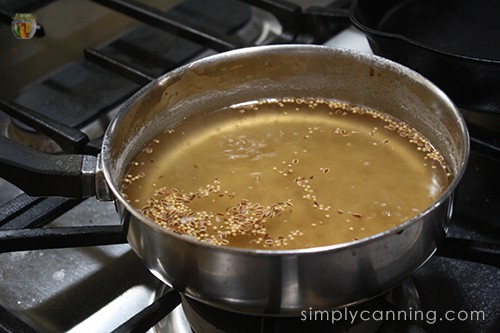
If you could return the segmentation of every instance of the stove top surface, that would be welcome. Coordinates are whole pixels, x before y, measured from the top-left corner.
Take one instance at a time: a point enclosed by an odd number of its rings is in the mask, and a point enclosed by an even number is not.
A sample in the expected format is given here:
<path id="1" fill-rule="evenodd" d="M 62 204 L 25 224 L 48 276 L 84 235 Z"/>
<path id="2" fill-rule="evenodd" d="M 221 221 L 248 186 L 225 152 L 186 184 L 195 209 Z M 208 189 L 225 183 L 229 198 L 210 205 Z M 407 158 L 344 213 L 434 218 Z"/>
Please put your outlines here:
<path id="1" fill-rule="evenodd" d="M 0 327 L 7 329 L 19 324 L 20 320 L 39 332 L 110 332 L 150 305 L 165 292 L 165 288 L 144 266 L 127 244 L 8 252 L 0 254 Z M 417 290 L 420 309 L 425 313 L 437 316 L 402 326 L 374 325 L 377 332 L 443 332 L 454 331 L 491 333 L 500 330 L 500 269 L 496 266 L 435 255 L 411 277 L 411 284 Z M 92 139 L 97 140 L 119 105 L 141 86 L 137 81 L 126 79 L 80 57 L 70 60 L 62 69 L 50 69 L 50 73 L 35 73 L 25 82 L 10 84 L 8 78 L 0 87 L 0 97 L 6 97 L 49 116 L 60 115 L 59 119 L 66 125 L 80 129 Z M 498 133 L 483 129 L 473 120 L 469 124 L 474 143 L 466 173 L 457 191 L 449 237 L 485 242 L 499 243 L 500 187 L 500 142 Z M 85 47 L 90 47 L 133 67 L 152 78 L 180 64 L 214 52 L 198 45 L 124 18 L 116 22 L 124 32 L 118 38 L 102 36 L 90 44 L 75 46 L 80 53 Z M 6 222 L 0 229 L 13 228 L 34 216 L 41 220 L 51 220 L 47 227 L 118 226 L 120 222 L 113 204 L 99 202 L 93 198 L 77 202 L 54 198 L 40 200 L 28 197 L 15 187 L 0 179 L 0 217 Z M 241 29 L 250 31 L 251 39 L 265 42 L 266 38 L 253 30 L 254 23 L 265 27 L 272 36 L 279 33 L 275 20 L 257 19 L 257 23 L 249 19 L 257 9 L 235 4 L 230 0 L 225 0 L 215 8 L 197 7 L 206 21 L 219 32 L 238 34 Z M 349 48 L 372 53 L 364 35 L 352 27 L 348 27 L 324 43 L 329 46 Z M 182 310 L 182 304 L 150 330 L 156 332 L 183 332 L 181 326 L 186 330 L 186 315 Z M 2 114 L 2 134 L 32 130 L 19 122 L 14 125 Z M 263 332 L 281 332 L 275 321 L 256 319 Z M 466 320 L 443 318 L 447 311 L 463 315 Z M 101 8 L 98 16 L 117 15 Z M 0 26 L 0 36 L 11 33 L 8 28 Z M 176 15 L 183 15 L 187 7 L 177 7 Z M 12 57 L 16 47 L 9 49 L 10 55 L 0 52 L 0 56 Z M 15 210 L 20 205 L 28 207 L 28 212 Z M 47 210 L 46 205 L 58 208 L 56 213 Z M 229 12 L 223 15 L 229 19 L 221 20 L 221 9 Z M 151 47 L 158 51 L 149 54 Z M 101 93 L 95 94 L 96 86 Z M 295 330 L 288 327 L 287 332 Z"/>

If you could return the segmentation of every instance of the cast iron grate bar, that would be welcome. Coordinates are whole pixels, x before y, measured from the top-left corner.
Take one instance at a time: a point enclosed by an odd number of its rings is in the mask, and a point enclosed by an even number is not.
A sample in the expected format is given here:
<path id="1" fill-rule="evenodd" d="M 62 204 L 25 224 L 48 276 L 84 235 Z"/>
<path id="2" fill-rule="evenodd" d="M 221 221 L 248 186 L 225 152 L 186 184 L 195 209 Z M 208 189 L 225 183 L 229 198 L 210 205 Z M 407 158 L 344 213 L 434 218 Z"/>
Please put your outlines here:
<path id="1" fill-rule="evenodd" d="M 472 137 L 470 138 L 472 149 L 472 151 L 476 152 L 483 156 L 494 160 L 498 162 L 500 162 L 500 147 L 496 147 L 496 146 L 492 144 L 477 138 Z"/>
<path id="2" fill-rule="evenodd" d="M 117 328 L 111 333 L 141 333 L 145 332 L 162 319 L 179 305 L 181 301 L 180 294 L 173 290 L 171 290 L 156 300 L 150 305 Z"/>
<path id="3" fill-rule="evenodd" d="M 9 100 L 0 97 L 0 110 L 6 113 L 10 116 L 20 121 L 52 139 L 59 145 L 64 152 L 69 153 L 76 153 L 83 152 L 85 145 L 88 143 L 89 139 L 85 134 L 78 130 L 63 124 L 42 114 Z"/>
<path id="4" fill-rule="evenodd" d="M 92 48 L 86 48 L 84 51 L 84 55 L 86 59 L 96 64 L 101 66 L 106 69 L 111 71 L 140 85 L 145 85 L 149 83 L 155 79 L 155 78 L 148 75 L 126 64 L 115 58 L 105 55 L 101 52 Z"/>
<path id="5" fill-rule="evenodd" d="M 490 243 L 467 239 L 447 238 L 438 247 L 436 254 L 438 256 L 479 263 L 494 266 L 500 269 L 500 244 Z"/>
<path id="6" fill-rule="evenodd" d="M 58 197 L 40 198 L 42 197 L 31 197 L 25 194 L 21 194 L 0 206 L 0 230 L 30 228 L 41 227 L 53 221 L 53 220 L 74 207 L 83 201 L 83 199 L 70 199 Z"/>
<path id="7" fill-rule="evenodd" d="M 31 197 L 25 194 L 21 194 L 0 206 L 0 230 L 11 221 L 44 199 L 42 198 Z"/>
<path id="8" fill-rule="evenodd" d="M 19 251 L 76 247 L 81 247 L 103 245 L 122 244 L 127 242 L 125 234 L 121 225 L 115 226 L 91 226 L 69 227 L 34 228 L 28 229 L 0 230 L 0 253 Z"/>
<path id="9" fill-rule="evenodd" d="M 93 1 L 134 18 L 142 22 L 169 32 L 174 31 L 180 37 L 204 45 L 217 51 L 226 51 L 241 47 L 243 46 L 241 42 L 232 37 L 228 37 L 192 23 L 189 25 L 179 22 L 173 15 L 161 11 L 136 1 L 130 0 L 91 0 Z"/>
<path id="10" fill-rule="evenodd" d="M 133 37 L 127 36 L 99 49 L 103 53 L 108 54 L 135 69 L 141 72 L 146 73 L 153 77 L 159 76 L 169 69 L 172 69 L 178 66 L 168 58 L 168 53 L 173 51 L 172 44 L 175 45 L 175 51 L 180 53 L 187 48 L 182 44 L 194 44 L 184 39 L 178 38 L 171 34 L 162 31 L 158 32 L 156 28 L 144 25 L 129 34 Z M 155 29 L 157 38 L 155 42 L 159 44 L 158 46 L 148 39 L 152 36 Z M 134 37 L 140 38 L 141 33 L 144 39 L 143 43 L 138 45 L 138 43 L 133 41 Z M 191 59 L 195 56 L 187 58 Z M 158 72 L 160 68 L 162 72 Z"/>
<path id="11" fill-rule="evenodd" d="M 84 155 L 85 154 L 96 156 L 101 152 L 103 142 L 103 138 L 102 137 L 100 138 L 92 139 L 86 146 L 84 151 Z"/>

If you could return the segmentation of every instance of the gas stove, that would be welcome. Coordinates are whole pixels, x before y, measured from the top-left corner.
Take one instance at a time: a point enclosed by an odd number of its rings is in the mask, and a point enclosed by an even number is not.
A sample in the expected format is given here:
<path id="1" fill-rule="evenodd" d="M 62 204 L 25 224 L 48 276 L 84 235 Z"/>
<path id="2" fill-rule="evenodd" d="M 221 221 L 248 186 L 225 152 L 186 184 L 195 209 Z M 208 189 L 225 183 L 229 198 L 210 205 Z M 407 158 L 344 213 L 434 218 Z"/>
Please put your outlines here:
<path id="1" fill-rule="evenodd" d="M 471 110 L 463 110 L 470 131 L 472 149 L 467 171 L 455 195 L 453 217 L 447 238 L 428 262 L 399 286 L 371 301 L 353 308 L 319 312 L 305 308 L 301 317 L 285 318 L 249 316 L 218 310 L 185 298 L 164 285 L 150 273 L 128 245 L 113 204 L 90 199 L 43 198 L 31 197 L 0 178 L 0 331 L 13 332 L 377 332 L 500 332 L 500 189 L 500 136 L 498 128 L 500 114 L 483 116 Z M 0 52 L 0 135 L 53 155 L 60 152 L 98 154 L 103 132 L 121 104 L 141 87 L 160 75 L 181 65 L 208 55 L 245 46 L 278 43 L 312 43 L 372 52 L 364 35 L 351 26 L 347 16 L 349 1 L 322 0 L 312 1 L 246 0 L 133 1 L 129 0 L 11 1 L 0 1 L 0 38 L 3 46 Z M 14 39 L 10 24 L 14 13 L 36 13 L 39 29 L 31 40 Z M 407 314 L 406 318 L 380 318 L 390 311 Z M 352 320 L 353 313 L 380 314 L 367 320 L 358 317 Z"/>

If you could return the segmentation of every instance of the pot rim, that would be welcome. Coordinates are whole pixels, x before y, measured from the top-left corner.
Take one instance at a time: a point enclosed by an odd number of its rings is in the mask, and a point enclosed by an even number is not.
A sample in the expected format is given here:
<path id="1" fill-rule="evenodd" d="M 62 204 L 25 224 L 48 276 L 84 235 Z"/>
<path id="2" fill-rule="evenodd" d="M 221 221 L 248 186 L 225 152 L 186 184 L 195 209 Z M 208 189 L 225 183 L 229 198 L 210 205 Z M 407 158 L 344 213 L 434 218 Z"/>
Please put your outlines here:
<path id="1" fill-rule="evenodd" d="M 349 248 L 360 247 L 382 238 L 401 233 L 410 226 L 421 221 L 424 216 L 444 203 L 454 192 L 465 172 L 470 152 L 470 139 L 464 118 L 456 106 L 446 94 L 429 80 L 415 71 L 391 60 L 378 56 L 342 48 L 334 48 L 321 45 L 299 44 L 281 44 L 277 45 L 253 46 L 229 51 L 206 57 L 184 65 L 164 74 L 143 87 L 124 103 L 108 127 L 103 138 L 102 151 L 99 157 L 102 163 L 104 177 L 115 197 L 126 210 L 140 221 L 156 231 L 211 251 L 226 251 L 251 256 L 258 255 L 262 256 L 303 255 L 334 251 L 340 251 Z M 110 144 L 113 134 L 133 107 L 145 97 L 153 87 L 165 85 L 171 78 L 179 76 L 193 68 L 215 62 L 228 57 L 234 57 L 247 56 L 269 51 L 290 52 L 312 52 L 327 52 L 333 54 L 344 54 L 369 61 L 374 65 L 382 65 L 410 77 L 426 87 L 439 97 L 452 111 L 457 120 L 462 133 L 463 145 L 463 160 L 458 167 L 458 173 L 454 175 L 453 179 L 444 192 L 428 207 L 415 216 L 394 227 L 373 235 L 357 240 L 336 244 L 309 248 L 281 250 L 250 249 L 228 246 L 220 246 L 202 242 L 187 236 L 181 235 L 160 226 L 143 215 L 125 199 L 120 190 L 115 187 L 109 166 L 111 159 Z"/>

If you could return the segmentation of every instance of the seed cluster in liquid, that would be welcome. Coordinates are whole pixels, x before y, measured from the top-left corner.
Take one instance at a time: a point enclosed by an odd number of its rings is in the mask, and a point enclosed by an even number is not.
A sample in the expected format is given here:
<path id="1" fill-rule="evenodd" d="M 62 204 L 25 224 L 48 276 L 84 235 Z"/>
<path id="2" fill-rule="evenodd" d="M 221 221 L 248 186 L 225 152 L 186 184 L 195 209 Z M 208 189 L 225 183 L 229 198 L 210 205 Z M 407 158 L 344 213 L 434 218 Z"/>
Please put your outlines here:
<path id="1" fill-rule="evenodd" d="M 169 230 L 210 244 L 254 248 L 301 248 L 327 245 L 359 239 L 395 226 L 421 212 L 443 191 L 452 176 L 442 156 L 427 139 L 409 125 L 381 112 L 333 100 L 285 98 L 277 100 L 264 100 L 230 107 L 218 112 L 239 116 L 227 132 L 223 124 L 213 133 L 198 141 L 189 139 L 183 126 L 179 134 L 178 127 L 170 128 L 164 135 L 175 135 L 186 151 L 211 138 L 217 138 L 217 148 L 207 157 L 223 160 L 220 165 L 208 159 L 191 162 L 193 174 L 208 173 L 192 179 L 193 186 L 202 179 L 207 180 L 190 191 L 186 188 L 189 184 L 187 165 L 159 172 L 148 178 L 149 171 L 142 171 L 148 162 L 152 165 L 163 156 L 155 151 L 164 137 L 156 139 L 142 151 L 132 164 L 124 180 L 123 193 L 146 217 Z M 391 175 L 371 176 L 370 171 L 364 175 L 358 171 L 349 176 L 349 166 L 335 167 L 341 158 L 318 154 L 315 147 L 324 143 L 313 141 L 331 139 L 330 145 L 342 145 L 342 152 L 356 148 L 362 142 L 368 152 L 383 148 L 389 158 L 394 155 L 396 141 L 404 142 L 413 157 L 422 160 L 419 172 L 430 175 L 428 180 L 415 178 L 414 184 L 426 182 L 436 187 L 415 196 L 429 196 L 406 208 L 403 204 L 391 204 L 375 196 L 364 198 L 357 182 L 357 178 L 364 178 L 368 184 L 375 181 L 371 178 L 391 179 Z M 246 134 L 245 116 L 252 117 L 267 112 L 267 108 L 280 111 L 253 127 L 260 128 L 280 123 L 281 118 L 294 115 L 289 134 L 286 126 L 272 134 L 263 132 L 256 136 Z M 316 109 L 321 109 L 322 116 L 333 118 L 371 119 L 369 129 L 330 125 L 321 121 L 310 122 L 301 117 L 312 117 Z M 269 143 L 276 138 L 293 137 L 295 143 L 281 154 L 279 145 L 270 149 Z M 380 162 L 367 155 L 366 159 L 357 161 L 355 170 L 369 170 Z M 381 183 L 381 198 L 407 195 L 394 193 L 394 185 Z M 341 181 L 339 177 L 353 177 L 352 185 L 336 188 Z M 178 184 L 170 186 L 169 177 L 178 179 Z M 335 151 L 327 148 L 325 154 L 333 155 Z M 298 119 L 304 119 L 304 124 L 293 123 Z M 146 187 L 152 194 L 142 195 Z M 183 162 L 190 155 L 180 155 Z M 381 166 L 377 171 L 383 173 L 385 166 Z M 202 154 L 193 150 L 190 154 Z M 358 153 L 351 156 L 366 156 Z M 202 124 L 211 120 L 201 120 Z M 357 198 L 351 193 L 359 193 Z M 361 205 L 358 201 L 368 201 Z M 367 138 L 360 142 L 359 137 Z"/>
<path id="2" fill-rule="evenodd" d="M 141 210 L 144 215 L 160 225 L 180 234 L 192 236 L 201 241 L 208 242 L 215 245 L 229 245 L 228 236 L 236 237 L 248 234 L 258 236 L 253 241 L 257 244 L 262 243 L 267 246 L 287 246 L 287 238 L 283 237 L 272 239 L 267 233 L 266 222 L 276 216 L 280 215 L 283 210 L 293 205 L 290 201 L 281 202 L 266 206 L 243 199 L 234 206 L 228 207 L 225 212 L 194 211 L 189 205 L 196 199 L 206 197 L 212 194 L 221 197 L 228 195 L 234 198 L 234 194 L 223 193 L 219 182 L 215 179 L 214 183 L 200 188 L 196 191 L 184 194 L 173 188 L 169 189 L 165 188 L 159 189 L 148 201 L 148 205 Z M 217 232 L 213 234 L 207 232 L 209 228 Z M 290 235 L 295 235 L 296 231 L 291 231 Z"/>

